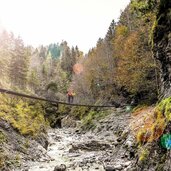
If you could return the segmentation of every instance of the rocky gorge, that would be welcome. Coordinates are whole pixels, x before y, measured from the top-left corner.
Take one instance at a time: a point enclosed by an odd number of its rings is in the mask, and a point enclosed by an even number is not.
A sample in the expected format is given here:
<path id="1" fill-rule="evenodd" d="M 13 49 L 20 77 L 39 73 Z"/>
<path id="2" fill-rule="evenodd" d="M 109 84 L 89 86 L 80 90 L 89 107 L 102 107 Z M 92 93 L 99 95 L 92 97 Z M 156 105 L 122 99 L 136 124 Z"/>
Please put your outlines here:
<path id="1" fill-rule="evenodd" d="M 170 133 L 171 127 L 171 72 L 170 60 L 171 38 L 171 11 L 170 13 L 171 4 L 171 0 L 150 0 L 146 1 L 139 0 L 134 4 L 144 18 L 147 23 L 150 21 L 146 19 L 148 13 L 151 9 L 155 11 L 156 16 L 152 31 L 152 36 L 153 51 L 160 74 L 160 82 L 157 77 L 156 83 L 160 89 L 160 96 L 158 100 L 147 106 L 139 99 L 137 106 L 124 106 L 130 104 L 130 98 L 122 105 L 120 100 L 117 107 L 111 107 L 110 110 L 83 108 L 76 106 L 72 108 L 69 106 L 52 104 L 38 103 L 34 101 L 27 101 L 16 98 L 4 96 L 0 97 L 0 170 L 5 171 L 82 171 L 96 171 L 94 170 L 104 171 L 171 171 L 171 137 Z M 145 96 L 149 93 L 145 91 L 141 96 Z M 167 135 L 169 138 L 162 141 L 162 137 L 167 138 Z M 125 92 L 125 96 L 129 95 Z"/>
<path id="2" fill-rule="evenodd" d="M 20 137 L 20 142 L 18 143 L 19 140 L 13 137 L 18 137 L 18 134 L 10 135 L 14 140 L 3 149 L 7 150 L 11 144 L 13 147 L 12 151 L 5 152 L 13 155 L 15 159 L 18 155 L 18 160 L 12 161 L 16 163 L 9 170 L 15 170 L 17 171 L 22 170 L 39 171 L 37 170 L 47 171 L 60 170 L 62 165 L 67 170 L 73 171 L 76 170 L 92 170 L 109 170 L 128 170 L 132 168 L 135 164 L 135 160 L 131 160 L 135 158 L 134 139 L 132 136 L 128 136 L 128 127 L 130 119 L 130 113 L 125 113 L 125 110 L 117 108 L 112 111 L 114 112 L 103 119 L 98 121 L 95 129 L 86 131 L 81 128 L 80 121 L 77 125 L 77 127 L 69 127 L 69 125 L 64 126 L 61 128 L 49 129 L 47 133 L 47 137 L 46 141 L 48 141 L 48 147 L 43 145 L 45 138 L 38 142 L 30 139 L 25 142 L 26 140 Z M 1 123 L 0 125 L 6 129 L 7 133 L 11 131 L 9 125 L 6 123 Z M 8 165 L 2 170 L 8 170 Z"/>
<path id="3" fill-rule="evenodd" d="M 90 128 L 83 125 L 82 121 L 73 119 L 67 116 L 61 119 L 61 128 L 50 128 L 50 127 L 36 138 L 20 135 L 7 121 L 0 121 L 1 135 L 1 140 L 0 144 L 1 150 L 1 155 L 3 154 L 0 160 L 3 164 L 2 171 L 68 171 L 97 171 L 95 170 L 104 171 L 154 171 L 161 171 L 159 170 L 170 171 L 170 151 L 161 147 L 160 142 L 160 138 L 152 142 L 139 142 L 143 137 L 144 134 L 137 133 L 136 130 L 140 130 L 145 126 L 144 122 L 148 121 L 147 112 L 150 118 L 154 112 L 154 106 L 146 107 L 142 109 L 138 109 L 133 112 L 129 111 L 125 108 L 112 108 L 106 116 L 100 119 L 93 119 L 94 126 Z M 166 131 L 170 129 L 169 124 L 166 129 Z"/>
<path id="4" fill-rule="evenodd" d="M 53 170 L 57 164 L 59 166 L 62 164 L 66 166 L 66 170 L 71 170 L 69 171 L 76 170 L 92 170 L 90 171 L 97 170 L 127 170 L 134 164 L 130 161 L 133 154 L 133 151 L 128 150 L 128 146 L 132 146 L 132 142 L 131 138 L 123 141 L 118 135 L 123 133 L 123 129 L 128 123 L 124 123 L 118 122 L 117 118 L 116 113 L 113 113 L 104 120 L 101 120 L 97 126 L 93 131 L 83 132 L 78 128 L 64 128 L 66 127 L 60 129 L 50 130 L 49 135 L 50 142 L 49 147 L 48 153 L 53 159 L 51 167 L 51 162 L 47 162 L 47 164 L 42 163 L 40 167 L 37 163 L 36 166 L 31 168 L 30 170 Z M 130 113 L 125 116 L 124 112 L 124 117 L 129 117 Z M 123 120 L 123 114 L 121 117 L 120 115 L 120 120 Z"/>

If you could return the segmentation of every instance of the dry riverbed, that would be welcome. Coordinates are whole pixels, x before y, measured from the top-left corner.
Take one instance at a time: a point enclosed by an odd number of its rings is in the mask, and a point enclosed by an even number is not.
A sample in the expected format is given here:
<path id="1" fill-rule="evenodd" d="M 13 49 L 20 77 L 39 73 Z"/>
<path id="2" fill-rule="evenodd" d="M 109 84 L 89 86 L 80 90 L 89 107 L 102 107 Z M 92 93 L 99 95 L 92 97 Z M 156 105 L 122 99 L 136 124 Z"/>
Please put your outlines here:
<path id="1" fill-rule="evenodd" d="M 95 130 L 90 132 L 82 133 L 77 130 L 73 128 L 50 129 L 48 132 L 48 137 L 49 145 L 47 151 L 45 150 L 39 160 L 27 162 L 25 165 L 25 170 L 32 171 L 56 171 L 54 167 L 58 168 L 61 164 L 66 167 L 66 171 L 104 171 L 121 170 L 125 171 L 129 170 L 134 163 L 131 158 L 134 156 L 132 145 L 133 140 L 129 136 L 121 137 L 127 134 L 124 130 L 128 124 L 124 121 L 128 121 L 129 117 L 129 114 L 122 116 L 123 115 L 117 116 L 114 114 L 109 116 L 104 120 L 100 121 L 97 125 Z M 115 116 L 117 119 L 116 121 Z"/>
<path id="2" fill-rule="evenodd" d="M 104 161 L 105 157 L 110 156 L 112 153 L 113 146 L 111 141 L 112 139 L 109 141 L 105 140 L 104 142 L 104 139 L 94 135 L 94 136 L 87 133 L 88 134 L 79 134 L 75 133 L 74 129 L 52 129 L 48 131 L 49 146 L 46 153 L 47 158 L 43 156 L 39 161 L 34 162 L 30 162 L 28 168 L 29 171 L 53 171 L 55 167 L 60 165 L 62 164 L 66 165 L 67 170 L 70 171 L 77 170 L 75 171 L 89 170 L 93 171 L 95 170 L 104 171 Z M 110 137 L 113 138 L 115 137 Z"/>

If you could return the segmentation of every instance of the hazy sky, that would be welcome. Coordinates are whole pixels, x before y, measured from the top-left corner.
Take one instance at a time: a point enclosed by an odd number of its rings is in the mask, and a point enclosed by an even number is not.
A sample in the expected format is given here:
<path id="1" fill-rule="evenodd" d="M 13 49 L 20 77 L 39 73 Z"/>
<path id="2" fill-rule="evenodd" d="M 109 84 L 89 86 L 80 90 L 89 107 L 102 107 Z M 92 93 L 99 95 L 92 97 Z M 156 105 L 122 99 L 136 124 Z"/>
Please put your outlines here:
<path id="1" fill-rule="evenodd" d="M 8 30 L 13 32 L 17 37 L 19 34 L 26 44 L 30 44 L 36 46 L 42 44 L 46 45 L 50 43 L 56 43 L 65 40 L 69 43 L 69 46 L 74 46 L 78 45 L 79 49 L 85 52 L 87 52 L 90 48 L 95 46 L 97 41 L 100 36 L 103 39 L 112 20 L 113 19 L 118 20 L 120 15 L 120 11 L 124 9 L 128 4 L 131 0 L 0 0 L 0 26 L 2 26 Z"/>

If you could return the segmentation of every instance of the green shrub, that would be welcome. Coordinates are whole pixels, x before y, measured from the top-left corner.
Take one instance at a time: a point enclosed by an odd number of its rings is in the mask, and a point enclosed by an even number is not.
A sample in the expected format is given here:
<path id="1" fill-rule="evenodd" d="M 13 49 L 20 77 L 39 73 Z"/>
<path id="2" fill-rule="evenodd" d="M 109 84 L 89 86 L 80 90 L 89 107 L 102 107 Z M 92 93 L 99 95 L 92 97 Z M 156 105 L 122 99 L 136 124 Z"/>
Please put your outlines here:
<path id="1" fill-rule="evenodd" d="M 46 126 L 48 126 L 48 124 L 45 120 L 44 118 L 45 112 L 42 106 L 39 102 L 29 103 L 29 101 L 25 101 L 21 99 L 7 97 L 2 95 L 0 95 L 0 109 L 1 107 L 0 115 L 0 119 L 6 120 L 8 122 L 12 125 L 14 129 L 15 129 L 23 135 L 35 136 L 36 135 L 40 132 L 46 129 Z"/>
<path id="2" fill-rule="evenodd" d="M 139 161 L 142 162 L 146 161 L 148 158 L 150 153 L 149 153 L 148 149 L 144 148 L 141 148 L 139 156 Z"/>
<path id="3" fill-rule="evenodd" d="M 137 142 L 141 144 L 144 143 L 149 142 L 153 142 L 154 140 L 158 140 L 163 134 L 167 125 L 171 120 L 171 97 L 170 97 L 163 100 L 157 105 L 153 114 L 154 115 L 150 115 L 150 118 L 148 118 L 148 122 L 144 122 L 141 129 L 140 128 L 137 132 L 136 139 L 137 137 Z M 150 123 L 149 121 L 150 119 L 151 121 Z"/>
<path id="4" fill-rule="evenodd" d="M 171 97 L 167 98 L 163 100 L 157 105 L 156 110 L 160 112 L 162 116 L 164 116 L 166 119 L 166 121 L 171 121 Z"/>
<path id="5" fill-rule="evenodd" d="M 82 118 L 82 123 L 83 127 L 87 128 L 85 129 L 90 129 L 95 128 L 96 124 L 97 121 L 103 118 L 109 114 L 109 113 L 108 111 L 104 111 L 98 110 L 100 111 L 96 110 L 91 110 L 86 116 Z"/>
<path id="6" fill-rule="evenodd" d="M 71 115 L 75 117 L 73 118 L 80 119 L 81 119 L 86 116 L 89 111 L 90 111 L 89 107 L 83 107 L 85 106 L 78 107 L 80 106 L 76 106 L 72 107 L 71 111 Z"/>

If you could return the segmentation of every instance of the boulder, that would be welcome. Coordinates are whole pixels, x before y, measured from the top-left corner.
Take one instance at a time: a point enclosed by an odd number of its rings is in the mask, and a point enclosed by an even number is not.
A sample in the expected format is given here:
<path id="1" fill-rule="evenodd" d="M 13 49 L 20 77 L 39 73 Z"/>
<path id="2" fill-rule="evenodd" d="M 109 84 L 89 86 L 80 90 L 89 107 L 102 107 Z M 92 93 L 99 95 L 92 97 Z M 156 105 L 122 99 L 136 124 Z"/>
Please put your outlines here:
<path id="1" fill-rule="evenodd" d="M 47 150 L 49 143 L 47 137 L 47 135 L 43 133 L 40 134 L 40 135 L 36 137 L 36 140 L 41 146 Z"/>
<path id="2" fill-rule="evenodd" d="M 59 165 L 55 166 L 54 171 L 66 171 L 66 165 L 64 164 Z"/>
<path id="3" fill-rule="evenodd" d="M 116 169 L 111 166 L 106 166 L 105 169 L 105 171 L 116 171 L 114 170 Z"/>

